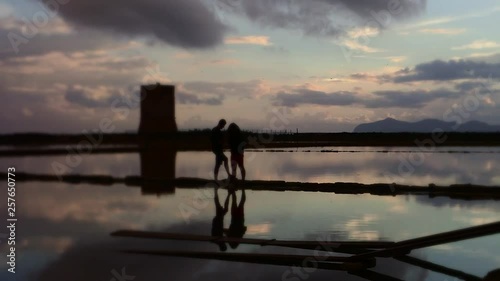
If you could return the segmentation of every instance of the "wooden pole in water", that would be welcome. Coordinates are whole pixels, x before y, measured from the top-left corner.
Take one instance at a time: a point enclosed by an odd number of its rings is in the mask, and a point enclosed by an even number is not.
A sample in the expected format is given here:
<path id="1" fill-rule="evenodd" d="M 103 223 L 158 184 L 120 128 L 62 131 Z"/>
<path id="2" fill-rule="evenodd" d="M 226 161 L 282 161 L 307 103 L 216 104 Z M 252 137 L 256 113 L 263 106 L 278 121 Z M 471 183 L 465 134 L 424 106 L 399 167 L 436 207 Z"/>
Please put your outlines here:
<path id="1" fill-rule="evenodd" d="M 493 223 L 477 226 L 441 233 L 407 240 L 395 243 L 394 245 L 388 248 L 352 256 L 350 260 L 362 260 L 366 258 L 379 257 L 392 257 L 409 253 L 413 250 L 433 246 L 464 240 L 500 233 L 500 222 Z"/>
<path id="2" fill-rule="evenodd" d="M 450 276 L 469 281 L 480 281 L 483 279 L 476 276 L 457 270 L 453 269 L 440 265 L 427 261 L 422 260 L 411 256 L 403 255 L 405 256 L 396 256 L 395 259 L 403 262 L 429 270 Z"/>
<path id="3" fill-rule="evenodd" d="M 216 260 L 262 264 L 289 266 L 296 266 L 335 270 L 354 271 L 361 270 L 375 266 L 375 259 L 369 259 L 361 261 L 352 262 L 348 261 L 348 257 L 330 256 L 331 257 L 322 256 L 320 261 L 314 259 L 313 255 L 293 255 L 271 254 L 249 253 L 231 253 L 209 252 L 174 251 L 148 250 L 123 250 L 124 253 L 164 256 L 169 256 Z M 314 260 L 316 262 L 310 262 L 310 260 Z"/>
<path id="4" fill-rule="evenodd" d="M 381 249 L 390 247 L 396 243 L 394 242 L 378 241 L 300 241 L 286 240 L 266 239 L 244 238 L 221 237 L 213 236 L 174 233 L 130 230 L 119 230 L 110 234 L 111 236 L 156 239 L 189 241 L 227 243 L 236 242 L 241 244 L 245 244 L 265 246 L 275 246 L 296 248 L 314 250 L 335 252 L 336 250 L 353 249 L 359 249 L 367 251 L 367 249 Z"/>

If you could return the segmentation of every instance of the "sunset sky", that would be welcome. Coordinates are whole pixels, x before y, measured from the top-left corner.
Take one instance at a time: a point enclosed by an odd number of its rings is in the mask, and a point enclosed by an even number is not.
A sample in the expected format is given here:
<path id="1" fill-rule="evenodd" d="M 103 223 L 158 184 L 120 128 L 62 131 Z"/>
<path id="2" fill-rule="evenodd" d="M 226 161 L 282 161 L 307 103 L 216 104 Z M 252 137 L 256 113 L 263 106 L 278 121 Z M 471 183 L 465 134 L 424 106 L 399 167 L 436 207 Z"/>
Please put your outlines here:
<path id="1" fill-rule="evenodd" d="M 112 119 L 114 132 L 135 131 L 139 125 L 137 104 L 133 99 L 142 84 L 161 82 L 176 85 L 176 111 L 178 128 L 184 129 L 213 127 L 222 116 L 246 129 L 283 129 L 305 131 L 351 131 L 358 123 L 371 122 L 390 117 L 407 121 L 435 118 L 450 121 L 478 120 L 500 125 L 500 2 L 493 0 L 476 1 L 456 0 L 203 0 L 0 0 L 0 92 L 3 99 L 0 122 L 1 133 L 26 132 L 79 133 L 85 130 L 96 130 L 104 118 Z"/>

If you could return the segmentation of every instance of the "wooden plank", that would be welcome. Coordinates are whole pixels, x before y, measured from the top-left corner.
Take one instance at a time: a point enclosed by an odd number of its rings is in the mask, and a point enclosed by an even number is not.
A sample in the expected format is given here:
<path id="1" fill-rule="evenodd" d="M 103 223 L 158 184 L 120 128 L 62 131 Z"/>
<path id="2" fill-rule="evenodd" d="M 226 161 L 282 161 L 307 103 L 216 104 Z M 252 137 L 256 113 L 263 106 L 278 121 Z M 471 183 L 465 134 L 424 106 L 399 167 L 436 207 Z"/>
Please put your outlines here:
<path id="1" fill-rule="evenodd" d="M 468 281 L 479 281 L 483 280 L 483 279 L 473 275 L 465 273 L 465 272 L 453 269 L 440 265 L 427 261 L 422 260 L 411 256 L 403 255 L 405 256 L 398 256 L 394 258 L 398 260 L 415 266 L 417 266 L 429 270 L 457 278 Z"/>
<path id="2" fill-rule="evenodd" d="M 384 274 L 369 270 L 362 270 L 358 271 L 350 271 L 348 272 L 349 274 L 364 278 L 364 279 L 376 281 L 403 281 L 403 280 L 390 276 Z"/>
<path id="3" fill-rule="evenodd" d="M 315 250 L 329 251 L 333 252 L 337 250 L 348 249 L 381 249 L 389 247 L 395 244 L 394 242 L 376 241 L 305 241 L 266 239 L 244 238 L 221 237 L 200 235 L 160 232 L 145 231 L 125 230 L 121 230 L 111 233 L 111 236 L 155 239 L 176 240 L 208 242 L 236 242 L 241 244 L 245 244 L 265 246 L 276 246 Z"/>
<path id="4" fill-rule="evenodd" d="M 436 197 L 440 196 L 460 199 L 473 200 L 484 200 L 489 199 L 500 200 L 500 187 L 496 186 L 484 186 L 464 184 L 457 185 L 443 186 L 430 185 L 426 186 L 418 186 L 391 184 L 368 184 L 337 182 L 331 183 L 295 182 L 248 180 L 244 182 L 238 181 L 237 186 L 248 190 L 263 191 L 274 191 L 278 192 L 291 191 L 320 192 L 342 194 L 369 194 L 381 196 L 390 196 L 414 194 L 419 195 L 427 194 L 431 197 Z M 112 177 L 108 175 L 64 175 L 60 176 L 45 174 L 17 173 L 16 180 L 23 181 L 66 182 L 73 184 L 81 183 L 101 185 L 124 184 L 128 186 L 142 186 L 147 183 L 154 182 L 161 186 L 169 186 L 169 188 L 159 188 L 151 191 L 159 193 L 165 192 L 172 193 L 171 187 L 182 188 L 202 188 L 213 187 L 217 184 L 212 180 L 195 178 L 152 179 L 138 176 L 116 177 Z M 7 178 L 7 173 L 0 172 L 0 178 Z M 221 181 L 225 188 L 228 188 L 228 181 Z"/>
<path id="5" fill-rule="evenodd" d="M 390 257 L 407 254 L 413 250 L 433 246 L 444 244 L 490 235 L 500 233 L 500 222 L 493 223 L 487 224 L 441 233 L 407 240 L 395 243 L 394 245 L 385 249 L 359 254 L 351 257 L 352 260 L 363 259 L 370 257 Z"/>
<path id="6" fill-rule="evenodd" d="M 321 256 L 320 260 L 316 260 L 314 256 L 310 255 L 293 255 L 271 254 L 249 253 L 233 253 L 211 252 L 181 251 L 144 250 L 122 250 L 121 252 L 132 254 L 140 254 L 160 256 L 169 256 L 190 258 L 205 259 L 261 264 L 288 266 L 297 266 L 309 268 L 316 268 L 334 270 L 356 271 L 361 270 L 375 266 L 375 259 L 368 259 L 368 260 L 352 262 L 348 261 L 348 257 L 330 256 L 332 257 Z"/>

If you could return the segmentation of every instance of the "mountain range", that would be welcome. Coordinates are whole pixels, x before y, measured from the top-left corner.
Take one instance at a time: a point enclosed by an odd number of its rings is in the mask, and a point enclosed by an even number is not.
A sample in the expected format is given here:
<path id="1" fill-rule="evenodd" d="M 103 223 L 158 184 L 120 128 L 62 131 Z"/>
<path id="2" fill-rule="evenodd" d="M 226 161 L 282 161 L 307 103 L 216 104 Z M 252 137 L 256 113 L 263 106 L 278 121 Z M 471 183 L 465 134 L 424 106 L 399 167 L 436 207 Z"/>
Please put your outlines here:
<path id="1" fill-rule="evenodd" d="M 409 132 L 422 133 L 433 132 L 436 128 L 446 132 L 500 132 L 500 125 L 492 125 L 478 121 L 470 121 L 459 124 L 455 122 L 447 122 L 436 119 L 426 119 L 416 122 L 409 122 L 401 121 L 391 118 L 386 118 L 386 119 L 370 123 L 360 124 L 354 128 L 353 132 L 357 133 L 380 132 L 386 133 Z"/>

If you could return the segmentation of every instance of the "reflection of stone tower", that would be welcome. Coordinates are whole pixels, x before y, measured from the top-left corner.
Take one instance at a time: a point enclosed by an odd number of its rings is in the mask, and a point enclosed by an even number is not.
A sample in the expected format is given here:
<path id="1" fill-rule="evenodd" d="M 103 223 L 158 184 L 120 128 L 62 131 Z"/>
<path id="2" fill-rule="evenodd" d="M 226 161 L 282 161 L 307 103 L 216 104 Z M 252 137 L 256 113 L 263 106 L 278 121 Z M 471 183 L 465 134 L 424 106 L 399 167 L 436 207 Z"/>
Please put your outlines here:
<path id="1" fill-rule="evenodd" d="M 145 182 L 142 186 L 142 190 L 143 194 L 150 194 L 175 193 L 175 186 L 169 182 L 175 180 L 176 164 L 176 150 L 171 143 L 164 141 L 147 141 L 142 144 L 140 155 L 141 165 L 141 175 Z"/>
<path id="2" fill-rule="evenodd" d="M 141 86 L 141 112 L 139 130 L 139 134 L 159 133 L 176 132 L 177 128 L 175 120 L 175 87 L 172 85 L 163 85 L 158 84 L 154 85 Z"/>

